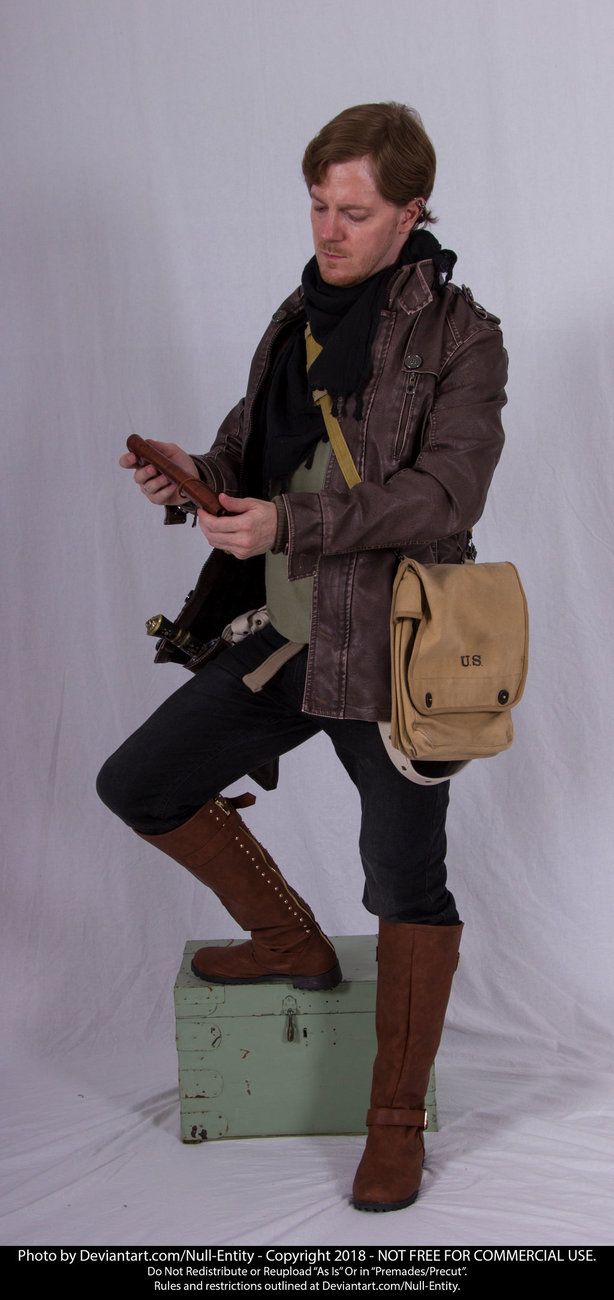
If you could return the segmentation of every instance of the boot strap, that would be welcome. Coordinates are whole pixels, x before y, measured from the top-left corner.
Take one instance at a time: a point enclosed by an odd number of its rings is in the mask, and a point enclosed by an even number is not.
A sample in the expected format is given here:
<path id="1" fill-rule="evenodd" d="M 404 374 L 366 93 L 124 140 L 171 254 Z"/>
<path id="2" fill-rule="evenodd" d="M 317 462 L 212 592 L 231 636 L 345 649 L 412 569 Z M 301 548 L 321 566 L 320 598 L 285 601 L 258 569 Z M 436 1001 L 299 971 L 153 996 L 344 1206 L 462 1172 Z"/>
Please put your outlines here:
<path id="1" fill-rule="evenodd" d="M 253 805 L 256 801 L 256 796 L 250 792 L 245 792 L 244 794 L 233 796 L 223 796 L 227 803 L 231 804 L 236 809 Z"/>
<path id="2" fill-rule="evenodd" d="M 426 1109 L 412 1109 L 375 1107 L 369 1109 L 366 1120 L 367 1126 L 376 1124 L 404 1126 L 409 1127 L 418 1127 L 425 1130 L 428 1126 L 428 1113 Z"/>

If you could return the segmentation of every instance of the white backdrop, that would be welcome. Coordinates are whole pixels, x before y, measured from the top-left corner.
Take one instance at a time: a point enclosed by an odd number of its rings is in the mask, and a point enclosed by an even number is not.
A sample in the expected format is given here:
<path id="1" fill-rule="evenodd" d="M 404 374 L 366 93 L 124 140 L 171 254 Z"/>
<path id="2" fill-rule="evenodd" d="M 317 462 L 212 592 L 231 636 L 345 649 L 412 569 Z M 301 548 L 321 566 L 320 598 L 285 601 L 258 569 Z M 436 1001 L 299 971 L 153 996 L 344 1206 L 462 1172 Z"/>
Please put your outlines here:
<path id="1" fill-rule="evenodd" d="M 4 601 L 4 920 L 1 1011 L 7 1068 L 5 1242 L 397 1242 L 409 1231 L 414 1241 L 610 1241 L 612 1005 L 612 575 L 611 370 L 612 262 L 611 70 L 614 11 L 608 0 L 381 0 L 284 0 L 1 0 L 0 62 L 3 130 L 1 173 Z M 186 938 L 228 937 L 239 932 L 213 896 L 117 822 L 97 800 L 93 783 L 101 762 L 186 676 L 179 666 L 155 666 L 143 622 L 153 612 L 176 613 L 207 551 L 200 529 L 167 528 L 116 463 L 130 431 L 205 451 L 226 411 L 243 395 L 252 349 L 280 300 L 295 286 L 312 251 L 300 161 L 306 141 L 342 107 L 375 99 L 397 99 L 417 107 L 438 152 L 434 234 L 459 254 L 454 278 L 501 318 L 510 363 L 505 448 L 476 537 L 479 560 L 512 559 L 523 577 L 531 614 L 531 666 L 511 751 L 468 768 L 451 786 L 448 873 L 466 930 L 440 1055 L 440 1122 L 421 1198 L 404 1215 L 359 1215 L 347 1205 L 359 1139 L 280 1142 L 183 1148 L 178 1140 L 172 985 Z M 247 818 L 332 935 L 372 932 L 377 921 L 362 908 L 357 795 L 326 740 L 320 736 L 282 760 L 278 791 L 260 795 Z M 202 1169 L 215 1170 L 215 1200 Z"/>

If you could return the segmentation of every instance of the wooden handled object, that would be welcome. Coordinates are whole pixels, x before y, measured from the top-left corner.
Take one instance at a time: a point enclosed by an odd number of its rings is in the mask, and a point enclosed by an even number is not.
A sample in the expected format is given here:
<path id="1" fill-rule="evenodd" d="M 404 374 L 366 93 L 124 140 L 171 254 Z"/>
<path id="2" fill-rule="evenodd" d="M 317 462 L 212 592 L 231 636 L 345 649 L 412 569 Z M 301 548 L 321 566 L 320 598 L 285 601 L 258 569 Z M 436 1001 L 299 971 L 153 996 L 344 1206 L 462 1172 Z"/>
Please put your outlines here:
<path id="1" fill-rule="evenodd" d="M 147 440 L 135 434 L 131 434 L 127 440 L 127 447 L 137 458 L 141 464 L 151 464 L 178 486 L 180 495 L 190 500 L 209 513 L 218 516 L 225 513 L 216 494 L 199 478 L 185 475 L 180 468 Z"/>

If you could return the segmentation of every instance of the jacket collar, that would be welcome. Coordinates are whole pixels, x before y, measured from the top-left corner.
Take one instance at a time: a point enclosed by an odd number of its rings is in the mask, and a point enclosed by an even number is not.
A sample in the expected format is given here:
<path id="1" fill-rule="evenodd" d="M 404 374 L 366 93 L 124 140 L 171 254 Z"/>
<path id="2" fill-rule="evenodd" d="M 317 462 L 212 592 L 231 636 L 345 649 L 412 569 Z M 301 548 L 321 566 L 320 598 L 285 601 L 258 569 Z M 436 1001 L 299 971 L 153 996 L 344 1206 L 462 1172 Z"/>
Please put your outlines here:
<path id="1" fill-rule="evenodd" d="M 426 259 L 400 269 L 390 282 L 388 301 L 388 308 L 404 311 L 408 315 L 412 315 L 419 311 L 433 300 L 433 289 L 436 272 L 433 259 Z"/>
<path id="2" fill-rule="evenodd" d="M 389 284 L 388 308 L 404 311 L 408 315 L 412 315 L 433 301 L 433 290 L 435 275 L 435 268 L 432 259 L 426 259 L 400 269 Z M 304 290 L 299 286 L 282 302 L 276 316 L 280 316 L 282 311 L 287 317 L 299 315 L 304 309 Z"/>

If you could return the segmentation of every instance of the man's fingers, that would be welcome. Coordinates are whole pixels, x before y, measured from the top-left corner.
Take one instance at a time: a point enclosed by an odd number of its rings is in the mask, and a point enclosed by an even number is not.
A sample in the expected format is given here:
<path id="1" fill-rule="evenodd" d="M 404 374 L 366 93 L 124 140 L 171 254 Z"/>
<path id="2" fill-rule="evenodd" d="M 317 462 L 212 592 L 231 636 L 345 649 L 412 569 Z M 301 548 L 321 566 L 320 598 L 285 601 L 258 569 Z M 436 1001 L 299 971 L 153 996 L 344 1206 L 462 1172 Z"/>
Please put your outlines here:
<path id="1" fill-rule="evenodd" d="M 211 515 L 205 510 L 201 511 L 203 519 L 207 524 L 209 529 L 219 535 L 230 535 L 239 531 L 243 532 L 254 527 L 258 517 L 256 508 L 259 503 L 253 500 L 243 499 L 240 504 L 245 508 L 239 512 L 222 516 Z M 228 502 L 234 500 L 223 493 L 219 493 L 219 499 L 224 508 L 228 508 Z M 253 519 L 245 519 L 246 512 L 253 512 Z"/>
<path id="2" fill-rule="evenodd" d="M 154 467 L 150 465 L 149 466 L 141 467 L 135 472 L 135 480 L 141 485 L 160 486 L 168 484 L 169 481 L 166 475 L 162 474 Z"/>
<path id="3" fill-rule="evenodd" d="M 233 515 L 229 514 L 221 517 L 212 516 L 202 509 L 198 510 L 198 520 L 201 530 L 212 547 L 230 552 L 238 558 L 242 558 L 261 553 L 272 546 L 277 527 L 277 513 L 274 504 L 245 497 L 242 502 L 246 509 Z M 232 500 L 229 495 L 220 493 L 220 502 L 226 507 Z"/>
<path id="4" fill-rule="evenodd" d="M 133 473 L 133 480 L 149 501 L 154 505 L 163 506 L 179 503 L 180 498 L 175 483 L 162 473 L 151 463 L 142 464 L 134 453 L 126 451 L 119 458 L 119 464 L 122 468 L 131 469 Z M 192 459 L 173 444 L 158 444 L 159 446 L 178 453 L 177 462 L 187 473 L 195 473 L 196 469 Z"/>
<path id="5" fill-rule="evenodd" d="M 233 497 L 224 492 L 219 492 L 219 498 L 225 508 L 235 513 L 242 513 L 254 508 L 257 499 L 249 498 L 239 498 Z"/>
<path id="6" fill-rule="evenodd" d="M 208 521 L 213 517 L 204 512 L 204 520 L 201 520 L 201 525 L 209 538 L 217 545 L 223 545 L 237 540 L 246 536 L 246 530 L 239 525 L 235 527 L 227 529 L 221 529 L 212 525 Z"/>
<path id="7" fill-rule="evenodd" d="M 241 539 L 245 539 L 247 531 L 244 524 L 239 518 L 235 519 L 228 517 L 222 518 L 215 516 L 201 508 L 197 512 L 200 525 L 203 531 L 213 545 L 223 547 L 228 544 L 232 544 Z"/>
<path id="8" fill-rule="evenodd" d="M 172 486 L 174 491 L 174 485 L 171 485 L 168 479 L 165 475 L 158 474 L 154 471 L 153 475 L 148 475 L 143 479 L 138 479 L 141 490 L 147 495 L 151 497 L 155 497 L 161 492 Z"/>
<path id="9" fill-rule="evenodd" d="M 254 519 L 246 519 L 245 515 L 236 515 L 216 516 L 201 508 L 203 521 L 209 530 L 219 536 L 226 536 L 233 535 L 239 532 L 245 533 L 254 528 Z"/>

